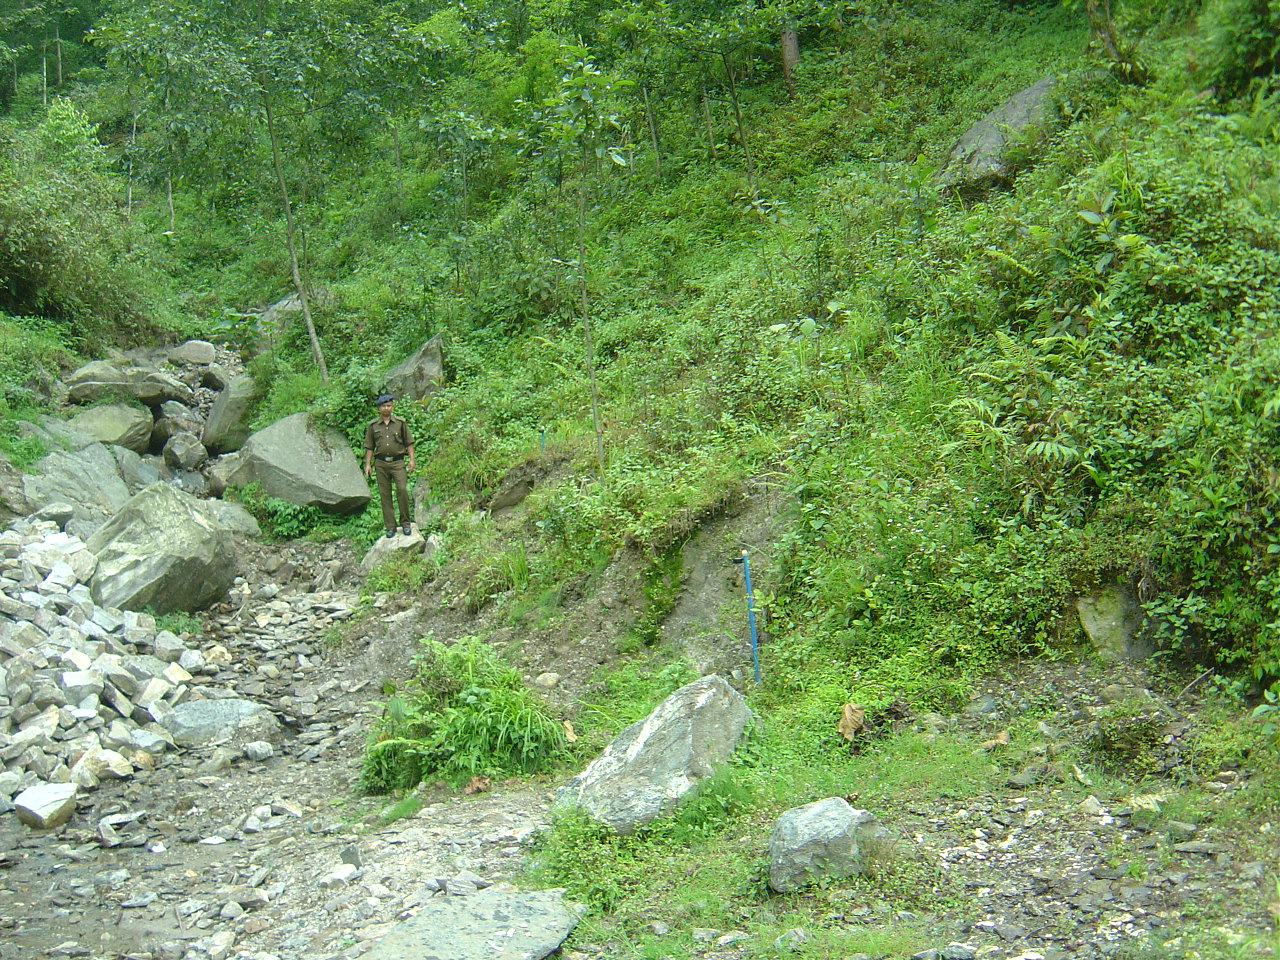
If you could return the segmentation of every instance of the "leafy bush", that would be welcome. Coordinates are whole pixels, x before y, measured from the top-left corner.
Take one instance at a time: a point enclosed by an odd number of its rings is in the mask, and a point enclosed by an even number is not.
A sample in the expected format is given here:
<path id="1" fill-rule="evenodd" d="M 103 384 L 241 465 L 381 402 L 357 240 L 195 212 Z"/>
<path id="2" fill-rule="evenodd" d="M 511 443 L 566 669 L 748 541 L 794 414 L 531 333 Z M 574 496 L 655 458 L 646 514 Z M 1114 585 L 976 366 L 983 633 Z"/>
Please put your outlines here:
<path id="1" fill-rule="evenodd" d="M 0 308 L 12 313 L 46 317 L 60 322 L 71 339 L 94 344 L 152 330 L 149 303 L 152 291 L 147 285 L 148 271 L 139 267 L 137 252 L 127 247 L 131 232 L 116 211 L 117 188 L 109 168 L 109 158 L 96 138 L 97 130 L 71 101 L 55 99 L 35 127 L 23 131 L 0 130 Z"/>
<path id="2" fill-rule="evenodd" d="M 332 523 L 332 519 L 316 507 L 294 504 L 266 494 L 261 484 L 255 482 L 240 488 L 228 490 L 227 498 L 239 502 L 249 510 L 259 522 L 268 538 L 280 540 L 296 539 L 304 536 L 325 525 Z"/>
<path id="3" fill-rule="evenodd" d="M 1216 88 L 1219 98 L 1229 99 L 1244 93 L 1255 80 L 1269 79 L 1280 71 L 1280 4 L 1272 0 L 1210 0 L 1202 15 L 1202 27 L 1205 38 L 1199 50 L 1199 80 Z"/>
<path id="4" fill-rule="evenodd" d="M 361 766 L 360 788 L 368 794 L 413 788 L 421 780 L 434 777 L 457 783 L 477 774 L 494 776 L 543 771 L 566 755 L 566 728 L 532 692 L 523 687 L 519 674 L 482 641 L 468 636 L 449 646 L 425 637 L 417 661 L 417 673 L 404 692 L 383 703 Z"/>
<path id="5" fill-rule="evenodd" d="M 12 317 L 0 312 L 0 448 L 18 468 L 22 468 L 47 453 L 42 442 L 37 438 L 19 435 L 17 420 L 36 416 L 46 405 L 47 389 L 60 373 L 60 366 L 71 362 L 75 355 L 68 349 L 65 332 L 53 321 L 29 317 Z"/>

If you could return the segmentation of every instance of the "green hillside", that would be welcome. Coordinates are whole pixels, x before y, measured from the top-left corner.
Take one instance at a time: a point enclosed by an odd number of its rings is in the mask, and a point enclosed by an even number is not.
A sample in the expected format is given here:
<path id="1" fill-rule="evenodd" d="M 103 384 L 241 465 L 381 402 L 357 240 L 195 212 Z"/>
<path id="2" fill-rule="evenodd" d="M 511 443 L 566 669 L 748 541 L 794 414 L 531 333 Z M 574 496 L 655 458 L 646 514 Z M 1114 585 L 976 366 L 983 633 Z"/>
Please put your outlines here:
<path id="1" fill-rule="evenodd" d="M 1159 664 L 1188 680 L 1208 669 L 1225 702 L 1251 708 L 1280 679 L 1280 178 L 1280 8 L 1264 0 L 1152 0 L 1110 4 L 985 0 L 704 4 L 688 1 L 457 4 L 347 0 L 199 3 L 83 1 L 65 25 L 65 74 L 52 90 L 37 42 L 53 16 L 0 19 L 4 119 L 0 120 L 0 379 L 10 417 L 47 402 L 32 366 L 154 336 L 204 336 L 256 350 L 249 312 L 291 293 L 290 242 L 309 291 L 327 384 L 301 320 L 250 363 L 262 390 L 257 422 L 311 408 L 358 440 L 385 371 L 430 335 L 444 334 L 448 385 L 427 403 L 406 407 L 451 559 L 470 572 L 472 601 L 524 615 L 625 552 L 655 577 L 699 524 L 734 510 L 748 484 L 762 485 L 787 514 L 777 542 L 760 545 L 760 582 L 769 635 L 759 704 L 789 718 L 790 749 L 807 762 L 844 751 L 830 727 L 847 701 L 878 709 L 904 698 L 920 709 L 962 703 L 974 679 L 1015 658 L 1087 656 L 1074 600 L 1112 584 L 1129 588 L 1153 625 Z M 951 145 L 988 110 L 1047 75 L 1059 83 L 1052 121 L 1008 149 L 1011 184 L 963 197 L 938 185 Z M 530 495 L 519 539 L 496 534 L 463 508 L 530 459 L 550 477 Z M 369 542 L 381 526 L 374 507 L 339 532 Z M 800 54 L 789 79 L 780 68 L 779 37 L 794 30 Z M 35 455 L 6 432 L 11 456 Z"/>

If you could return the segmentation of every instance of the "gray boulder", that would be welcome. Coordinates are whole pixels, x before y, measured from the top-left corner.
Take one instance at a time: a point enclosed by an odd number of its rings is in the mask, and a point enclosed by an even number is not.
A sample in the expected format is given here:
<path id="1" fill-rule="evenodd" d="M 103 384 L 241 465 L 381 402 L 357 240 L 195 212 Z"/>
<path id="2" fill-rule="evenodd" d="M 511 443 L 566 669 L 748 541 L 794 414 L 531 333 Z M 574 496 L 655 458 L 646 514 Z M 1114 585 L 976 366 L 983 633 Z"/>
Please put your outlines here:
<path id="1" fill-rule="evenodd" d="M 34 508 L 57 502 L 66 502 L 75 506 L 77 518 L 99 522 L 122 507 L 129 499 L 129 491 L 121 476 L 116 459 L 106 446 L 96 442 L 75 451 L 56 450 L 32 465 L 23 478 L 23 492 Z"/>
<path id="2" fill-rule="evenodd" d="M 869 854 L 878 853 L 889 844 L 888 833 L 869 812 L 852 808 L 843 798 L 831 797 L 786 811 L 777 821 L 769 839 L 769 887 L 778 892 L 794 892 L 823 877 L 839 878 L 857 875 L 864 871 Z"/>
<path id="3" fill-rule="evenodd" d="M 232 377 L 225 368 L 218 364 L 214 363 L 205 368 L 201 374 L 201 385 L 215 391 L 224 391 L 231 381 Z"/>
<path id="4" fill-rule="evenodd" d="M 45 415 L 38 417 L 38 422 L 18 421 L 17 426 L 20 434 L 25 437 L 36 438 L 43 442 L 49 450 L 79 450 L 99 442 L 68 421 Z"/>
<path id="5" fill-rule="evenodd" d="M 75 811 L 76 785 L 69 783 L 40 783 L 21 792 L 13 800 L 16 814 L 21 822 L 34 829 L 52 829 L 67 822 Z"/>
<path id="6" fill-rule="evenodd" d="M 1095 651 L 1105 660 L 1113 662 L 1128 662 L 1145 660 L 1153 654 L 1155 648 L 1143 634 L 1144 616 L 1141 606 L 1127 589 L 1121 586 L 1109 586 L 1091 596 L 1078 599 L 1076 605 L 1081 624 Z"/>
<path id="7" fill-rule="evenodd" d="M 242 485 L 254 482 L 260 483 L 267 494 L 291 503 L 314 506 L 333 513 L 346 514 L 362 510 L 370 499 L 368 484 L 345 437 L 334 429 L 322 430 L 313 428 L 309 414 L 299 413 L 282 419 L 250 436 L 239 452 L 239 462 L 230 482 Z"/>
<path id="8" fill-rule="evenodd" d="M 68 395 L 73 402 L 89 402 L 121 395 L 130 396 L 150 406 L 158 405 L 166 400 L 177 400 L 186 404 L 193 403 L 194 397 L 190 389 L 174 377 L 149 367 L 134 365 L 119 365 L 106 361 L 94 361 L 74 371 L 67 379 Z"/>
<path id="9" fill-rule="evenodd" d="M 585 770 L 560 788 L 556 796 L 557 803 L 579 807 L 624 835 L 654 818 L 670 813 L 680 800 L 733 754 L 752 715 L 743 697 L 720 676 L 712 675 L 690 683 L 674 692 L 645 719 L 625 728 Z"/>
<path id="10" fill-rule="evenodd" d="M 947 163 L 939 176 L 942 185 L 970 196 L 980 195 L 994 187 L 1009 184 L 1015 172 L 1009 156 L 1010 146 L 1018 145 L 1026 149 L 1033 147 L 1037 139 L 1042 140 L 1057 120 L 1057 80 L 1053 77 L 1047 77 L 1020 91 L 987 114 L 964 134 L 952 149 Z"/>
<path id="11" fill-rule="evenodd" d="M 581 910 L 576 904 L 564 902 L 562 889 L 520 892 L 490 887 L 466 896 L 435 897 L 426 901 L 418 914 L 392 928 L 364 957 L 368 960 L 471 960 L 481 956 L 495 960 L 541 960 L 557 950 L 577 923 Z"/>
<path id="12" fill-rule="evenodd" d="M 216 356 L 216 351 L 214 345 L 208 341 L 198 340 L 190 340 L 167 350 L 167 358 L 174 363 L 197 365 L 205 365 L 213 363 Z"/>
<path id="13" fill-rule="evenodd" d="M 254 396 L 255 386 L 251 377 L 241 376 L 233 379 L 215 400 L 204 425 L 201 440 L 211 452 L 224 453 L 238 450 L 249 436 L 248 417 Z"/>
<path id="14" fill-rule="evenodd" d="M 193 471 L 207 459 L 207 451 L 196 435 L 188 432 L 182 432 L 174 435 L 164 444 L 162 456 L 167 467 L 175 471 Z"/>
<path id="15" fill-rule="evenodd" d="M 109 403 L 93 407 L 71 418 L 71 425 L 102 443 L 118 445 L 140 453 L 145 452 L 148 446 L 153 426 L 153 417 L 148 409 L 126 403 Z"/>
<path id="16" fill-rule="evenodd" d="M 217 522 L 235 534 L 253 538 L 261 537 L 261 527 L 254 517 L 242 504 L 226 501 L 213 499 L 197 501 L 201 507 Z"/>
<path id="17" fill-rule="evenodd" d="M 136 493 L 146 487 L 165 479 L 166 474 L 161 465 L 152 459 L 143 457 L 131 450 L 118 446 L 112 446 L 111 452 L 115 458 L 122 478 L 130 494 Z"/>
<path id="18" fill-rule="evenodd" d="M 34 507 L 27 499 L 23 489 L 23 474 L 18 468 L 14 467 L 4 454 L 0 452 L 0 524 L 6 524 L 17 517 L 28 515 Z"/>
<path id="19" fill-rule="evenodd" d="M 391 558 L 401 556 L 410 557 L 424 553 L 426 548 L 426 539 L 415 529 L 411 527 L 412 533 L 408 536 L 398 533 L 390 538 L 380 537 L 375 541 L 361 561 L 361 570 L 367 574 L 375 568 Z"/>
<path id="20" fill-rule="evenodd" d="M 88 548 L 99 558 L 91 589 L 97 604 L 131 611 L 152 607 L 156 613 L 199 610 L 223 595 L 234 580 L 236 558 L 232 535 L 223 525 L 214 522 L 193 498 L 163 483 L 152 485 L 136 495 L 89 538 Z"/>
<path id="21" fill-rule="evenodd" d="M 233 738 L 247 742 L 263 740 L 277 741 L 282 733 L 279 723 L 267 708 L 257 702 L 236 698 L 206 700 L 194 700 L 179 704 L 161 720 L 161 724 L 172 736 L 175 743 L 181 746 L 190 746 Z"/>
<path id="22" fill-rule="evenodd" d="M 437 334 L 425 342 L 407 359 L 387 373 L 386 382 L 390 391 L 407 399 L 421 399 L 440 388 L 443 382 L 442 336 Z"/>

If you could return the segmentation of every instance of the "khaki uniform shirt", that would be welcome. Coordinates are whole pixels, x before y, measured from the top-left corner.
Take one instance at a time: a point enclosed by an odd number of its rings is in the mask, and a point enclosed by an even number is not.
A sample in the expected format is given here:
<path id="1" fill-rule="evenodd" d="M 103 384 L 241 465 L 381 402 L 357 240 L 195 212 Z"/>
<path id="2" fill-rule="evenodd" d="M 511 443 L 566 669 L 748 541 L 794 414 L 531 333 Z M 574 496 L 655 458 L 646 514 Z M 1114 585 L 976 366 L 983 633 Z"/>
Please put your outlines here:
<path id="1" fill-rule="evenodd" d="M 410 431 L 405 420 L 393 414 L 385 424 L 381 417 L 376 418 L 366 427 L 364 449 L 373 451 L 375 457 L 395 456 L 403 457 L 414 442 Z"/>

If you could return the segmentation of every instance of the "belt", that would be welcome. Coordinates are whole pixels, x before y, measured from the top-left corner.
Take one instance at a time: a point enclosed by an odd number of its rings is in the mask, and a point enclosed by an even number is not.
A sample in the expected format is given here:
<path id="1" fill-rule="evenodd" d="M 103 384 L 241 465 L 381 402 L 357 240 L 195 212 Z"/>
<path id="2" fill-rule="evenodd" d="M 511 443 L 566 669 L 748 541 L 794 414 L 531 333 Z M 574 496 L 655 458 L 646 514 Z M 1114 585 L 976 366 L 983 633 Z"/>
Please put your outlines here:
<path id="1" fill-rule="evenodd" d="M 384 462 L 397 462 L 404 459 L 404 455 L 394 455 L 382 456 L 375 456 L 376 460 Z"/>

